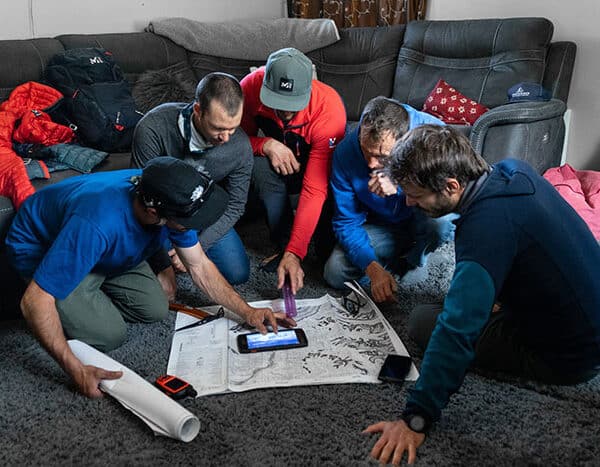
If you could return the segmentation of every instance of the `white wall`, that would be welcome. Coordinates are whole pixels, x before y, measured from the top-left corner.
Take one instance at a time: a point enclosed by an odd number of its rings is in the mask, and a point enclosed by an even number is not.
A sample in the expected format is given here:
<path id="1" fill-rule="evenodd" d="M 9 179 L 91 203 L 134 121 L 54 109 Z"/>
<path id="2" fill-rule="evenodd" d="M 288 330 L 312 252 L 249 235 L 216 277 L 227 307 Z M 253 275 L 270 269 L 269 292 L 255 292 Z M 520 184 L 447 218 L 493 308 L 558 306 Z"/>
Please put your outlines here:
<path id="1" fill-rule="evenodd" d="M 250 19 L 277 18 L 286 16 L 286 0 L 2 0 L 0 19 L 0 39 L 23 39 L 35 37 L 50 37 L 61 34 L 75 33 L 131 32 L 143 30 L 151 20 L 163 17 L 181 17 L 210 22 Z"/>
<path id="2" fill-rule="evenodd" d="M 598 25 L 600 18 L 600 2 L 596 0 L 581 0 L 568 2 L 560 0 L 430 0 L 428 9 L 427 18 L 432 20 L 447 19 L 520 17 L 527 16 L 544 16 L 554 23 L 554 41 L 567 40 L 575 42 L 577 46 L 577 54 L 568 102 L 568 106 L 572 111 L 566 158 L 566 162 L 578 169 L 600 170 L 600 29 Z"/>

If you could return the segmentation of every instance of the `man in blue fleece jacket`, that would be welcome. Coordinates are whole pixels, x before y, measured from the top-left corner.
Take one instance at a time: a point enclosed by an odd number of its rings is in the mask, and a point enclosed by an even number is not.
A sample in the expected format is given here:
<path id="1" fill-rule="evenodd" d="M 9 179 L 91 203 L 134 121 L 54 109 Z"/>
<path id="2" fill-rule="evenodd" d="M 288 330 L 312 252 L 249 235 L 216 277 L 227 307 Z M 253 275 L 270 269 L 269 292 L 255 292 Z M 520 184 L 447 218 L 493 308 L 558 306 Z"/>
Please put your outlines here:
<path id="1" fill-rule="evenodd" d="M 430 338 L 421 339 L 426 346 L 419 379 L 411 390 L 401 420 L 370 425 L 365 432 L 382 434 L 370 454 L 382 462 L 399 462 L 407 450 L 409 463 L 413 462 L 431 424 L 439 418 L 451 395 L 458 390 L 470 365 L 511 374 L 551 384 L 574 384 L 588 380 L 597 375 L 600 368 L 600 248 L 586 224 L 549 183 L 523 161 L 506 159 L 491 167 L 473 151 L 467 138 L 452 128 L 426 125 L 409 132 L 393 149 L 386 172 L 404 191 L 408 205 L 417 207 L 433 218 L 454 212 L 459 214 L 455 236 L 456 268 L 443 307 L 416 307 L 411 316 L 413 334 L 423 337 L 427 327 L 433 328 Z"/>
<path id="2" fill-rule="evenodd" d="M 347 135 L 334 151 L 331 183 L 335 207 L 333 229 L 338 242 L 324 268 L 324 278 L 332 287 L 342 289 L 345 281 L 357 280 L 365 287 L 369 287 L 374 300 L 378 302 L 393 300 L 397 285 L 392 273 L 402 275 L 410 268 L 421 266 L 424 262 L 426 254 L 434 250 L 443 242 L 452 238 L 454 227 L 449 218 L 431 219 L 406 205 L 402 190 L 381 173 L 383 161 L 387 158 L 395 142 L 410 129 L 425 124 L 445 125 L 441 120 L 390 98 L 379 96 L 370 100 L 364 108 L 359 126 Z"/>

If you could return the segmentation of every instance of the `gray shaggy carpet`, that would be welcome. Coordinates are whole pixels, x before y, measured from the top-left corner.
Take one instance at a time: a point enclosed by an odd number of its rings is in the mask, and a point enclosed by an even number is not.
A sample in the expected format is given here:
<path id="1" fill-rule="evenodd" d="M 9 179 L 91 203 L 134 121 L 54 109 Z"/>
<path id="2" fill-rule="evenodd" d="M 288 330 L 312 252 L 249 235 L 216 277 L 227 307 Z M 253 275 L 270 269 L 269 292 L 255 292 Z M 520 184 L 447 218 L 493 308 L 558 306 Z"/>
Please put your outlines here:
<path id="1" fill-rule="evenodd" d="M 76 393 L 63 372 L 38 344 L 22 321 L 2 321 L 0 325 L 0 465 L 14 466 L 21 465 L 120 465 L 281 466 L 285 465 L 352 466 L 377 465 L 368 456 L 376 437 L 360 434 L 368 424 L 384 419 L 396 419 L 400 414 L 408 386 L 357 384 L 267 389 L 187 400 L 182 404 L 201 418 L 201 433 L 190 444 L 155 436 L 143 422 L 110 397 L 92 401 Z M 468 372 L 461 390 L 452 399 L 442 418 L 418 452 L 417 465 L 488 466 L 600 466 L 600 378 L 575 387 L 547 386 Z M 414 304 L 442 299 L 454 268 L 452 245 L 445 245 L 433 254 L 426 268 L 412 273 L 401 282 L 398 304 L 382 307 L 382 311 L 405 343 L 419 367 L 421 357 L 406 333 L 407 317 Z M 165 372 L 175 317 L 173 313 L 165 321 L 150 325 L 130 324 L 128 342 L 110 355 L 149 380 Z M 240 231 L 252 258 L 253 269 L 250 281 L 237 289 L 248 300 L 276 298 L 275 277 L 257 270 L 258 261 L 270 252 L 265 244 L 266 231 L 259 222 L 241 226 Z M 305 264 L 308 279 L 298 298 L 318 297 L 327 292 L 340 297 L 340 292 L 328 289 L 322 279 L 314 257 L 310 255 Z M 178 300 L 193 305 L 208 304 L 206 297 L 193 287 L 187 275 L 180 275 Z"/>

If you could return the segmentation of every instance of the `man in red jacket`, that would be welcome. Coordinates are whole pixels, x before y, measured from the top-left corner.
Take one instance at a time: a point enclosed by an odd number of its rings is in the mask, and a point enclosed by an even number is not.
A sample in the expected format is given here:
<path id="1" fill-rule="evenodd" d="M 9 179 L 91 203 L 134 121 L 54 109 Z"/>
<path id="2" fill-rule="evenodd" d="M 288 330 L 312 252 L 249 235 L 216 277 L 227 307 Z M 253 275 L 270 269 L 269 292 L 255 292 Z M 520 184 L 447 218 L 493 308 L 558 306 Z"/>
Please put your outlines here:
<path id="1" fill-rule="evenodd" d="M 290 278 L 292 290 L 295 294 L 303 285 L 304 273 L 300 264 L 306 255 L 311 238 L 315 233 L 315 246 L 318 256 L 324 260 L 332 250 L 334 242 L 331 226 L 331 209 L 324 208 L 328 194 L 328 185 L 333 150 L 344 135 L 346 120 L 345 108 L 340 97 L 334 89 L 325 84 L 313 79 L 312 62 L 303 54 L 294 48 L 285 48 L 270 54 L 266 65 L 246 76 L 241 82 L 244 98 L 244 109 L 241 126 L 249 136 L 255 157 L 252 178 L 252 188 L 265 209 L 272 240 L 283 252 L 275 257 L 271 265 L 278 263 L 277 271 L 279 289 L 283 286 L 286 275 Z M 295 218 L 290 204 L 289 195 L 299 195 Z M 264 136 L 257 136 L 260 129 Z"/>

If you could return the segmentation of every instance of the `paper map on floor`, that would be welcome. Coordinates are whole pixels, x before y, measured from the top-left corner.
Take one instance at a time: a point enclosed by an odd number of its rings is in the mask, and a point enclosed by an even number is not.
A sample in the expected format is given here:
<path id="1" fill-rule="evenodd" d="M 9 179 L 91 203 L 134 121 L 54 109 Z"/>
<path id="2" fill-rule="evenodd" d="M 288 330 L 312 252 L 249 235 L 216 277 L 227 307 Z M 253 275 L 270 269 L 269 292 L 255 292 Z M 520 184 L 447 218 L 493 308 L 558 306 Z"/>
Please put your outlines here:
<path id="1" fill-rule="evenodd" d="M 191 383 L 200 396 L 233 391 L 237 392 L 260 388 L 288 386 L 345 383 L 379 383 L 377 377 L 386 355 L 390 353 L 408 355 L 406 348 L 398 336 L 373 302 L 365 296 L 364 305 L 355 315 L 348 312 L 342 305 L 340 300 L 327 295 L 317 299 L 296 300 L 298 314 L 295 318 L 299 327 L 304 329 L 308 342 L 308 347 L 244 354 L 238 353 L 237 334 L 251 332 L 236 320 L 227 318 L 236 316 L 226 311 L 226 317 L 198 326 L 174 333 L 167 372 Z M 252 302 L 252 306 L 268 306 L 277 311 L 283 311 L 283 299 L 269 301 Z M 178 312 L 175 330 L 198 320 L 192 317 Z M 414 363 L 406 380 L 414 380 L 419 376 Z M 216 313 L 218 306 L 202 308 L 211 313 Z"/>

